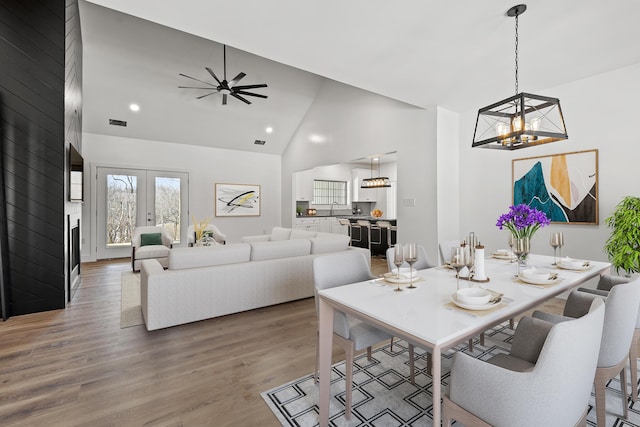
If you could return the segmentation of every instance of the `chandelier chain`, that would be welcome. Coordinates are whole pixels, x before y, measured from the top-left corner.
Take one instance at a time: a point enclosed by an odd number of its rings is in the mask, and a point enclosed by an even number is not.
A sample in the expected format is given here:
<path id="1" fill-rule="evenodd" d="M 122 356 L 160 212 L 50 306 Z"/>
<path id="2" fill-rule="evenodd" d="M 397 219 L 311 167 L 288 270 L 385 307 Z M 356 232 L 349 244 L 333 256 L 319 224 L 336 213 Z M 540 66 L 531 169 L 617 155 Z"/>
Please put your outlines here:
<path id="1" fill-rule="evenodd" d="M 515 93 L 517 96 L 518 92 L 518 15 L 516 15 L 515 18 Z"/>

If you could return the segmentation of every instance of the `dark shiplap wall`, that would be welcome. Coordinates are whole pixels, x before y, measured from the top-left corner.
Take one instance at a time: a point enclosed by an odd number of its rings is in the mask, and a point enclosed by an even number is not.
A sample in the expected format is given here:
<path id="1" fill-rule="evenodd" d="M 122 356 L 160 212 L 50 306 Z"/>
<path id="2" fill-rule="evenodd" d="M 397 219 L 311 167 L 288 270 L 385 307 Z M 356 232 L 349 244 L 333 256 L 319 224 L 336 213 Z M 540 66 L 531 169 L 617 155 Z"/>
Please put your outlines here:
<path id="1" fill-rule="evenodd" d="M 0 4 L 0 116 L 8 241 L 8 251 L 9 277 L 7 293 L 10 316 L 65 307 L 65 145 L 64 141 L 65 21 L 65 0 L 43 0 L 39 1 L 3 0 Z"/>

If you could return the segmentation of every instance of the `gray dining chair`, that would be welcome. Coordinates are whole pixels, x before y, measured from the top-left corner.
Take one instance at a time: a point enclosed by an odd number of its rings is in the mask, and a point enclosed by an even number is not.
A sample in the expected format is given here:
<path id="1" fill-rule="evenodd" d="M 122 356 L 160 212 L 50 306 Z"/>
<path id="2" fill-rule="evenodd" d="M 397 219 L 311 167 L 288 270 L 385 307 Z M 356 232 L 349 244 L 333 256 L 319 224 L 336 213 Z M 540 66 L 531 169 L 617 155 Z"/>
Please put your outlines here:
<path id="1" fill-rule="evenodd" d="M 435 267 L 429 260 L 428 256 L 425 249 L 423 245 L 417 245 L 418 251 L 418 259 L 413 266 L 416 270 L 420 270 Z M 386 256 L 388 267 L 390 272 L 393 272 L 396 268 L 394 261 L 394 247 L 389 247 L 386 252 Z M 401 268 L 408 268 L 409 264 L 405 262 L 401 265 Z"/>
<path id="2" fill-rule="evenodd" d="M 451 249 L 455 247 L 459 247 L 461 242 L 458 240 L 450 240 L 439 243 L 440 260 L 442 265 L 449 263 L 451 258 Z"/>
<path id="3" fill-rule="evenodd" d="M 631 394 L 633 403 L 638 401 L 638 377 L 637 373 L 638 361 L 638 344 L 640 341 L 640 308 L 639 310 L 633 336 L 630 347 L 629 354 L 629 358 L 631 385 Z M 632 279 L 628 277 L 624 277 L 612 275 L 602 275 L 595 290 L 588 288 L 579 288 L 578 290 L 606 297 L 613 286 L 625 283 L 629 283 Z M 637 278 L 637 275 L 632 278 Z"/>
<path id="4" fill-rule="evenodd" d="M 620 374 L 621 394 L 624 418 L 628 417 L 626 377 L 625 370 L 629 355 L 629 351 L 638 315 L 638 308 L 640 304 L 640 278 L 628 283 L 613 286 L 606 297 L 604 326 L 601 336 L 601 343 L 594 383 L 596 402 L 596 408 L 597 426 L 605 427 L 606 409 L 606 383 Z M 572 291 L 566 301 L 563 316 L 534 310 L 533 317 L 556 323 L 582 316 L 593 300 L 601 297 L 595 294 L 578 291 Z"/>
<path id="5" fill-rule="evenodd" d="M 553 427 L 586 426 L 587 409 L 594 375 L 596 368 L 605 313 L 604 303 L 599 297 L 591 305 L 588 314 L 576 319 L 556 324 L 529 317 L 522 318 L 518 323 L 513 339 L 510 354 L 497 354 L 485 362 L 460 352 L 455 354 L 452 362 L 449 393 L 443 400 L 443 426 L 450 427 L 453 419 L 468 427 L 476 426 L 489 427 Z"/>
<path id="6" fill-rule="evenodd" d="M 367 323 L 354 318 L 334 309 L 334 341 L 341 345 L 345 353 L 346 376 L 345 381 L 345 417 L 350 420 L 351 414 L 353 370 L 353 362 L 355 353 L 367 349 L 367 357 L 371 361 L 371 346 L 391 338 L 392 335 Z M 313 273 L 315 289 L 316 312 L 318 309 L 318 291 L 348 284 L 365 281 L 376 277 L 371 274 L 369 263 L 364 254 L 358 250 L 347 254 L 335 254 L 316 257 L 313 261 Z M 315 380 L 318 381 L 318 374 L 319 346 L 317 346 L 316 357 Z"/>

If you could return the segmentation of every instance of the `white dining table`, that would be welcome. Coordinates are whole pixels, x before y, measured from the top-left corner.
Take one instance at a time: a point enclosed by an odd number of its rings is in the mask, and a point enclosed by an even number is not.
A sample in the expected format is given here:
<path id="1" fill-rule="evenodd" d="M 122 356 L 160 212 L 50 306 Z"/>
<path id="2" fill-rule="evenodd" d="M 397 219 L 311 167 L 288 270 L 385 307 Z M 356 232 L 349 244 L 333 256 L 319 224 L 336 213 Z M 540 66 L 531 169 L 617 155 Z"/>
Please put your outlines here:
<path id="1" fill-rule="evenodd" d="M 558 275 L 559 279 L 556 284 L 541 286 L 526 284 L 515 277 L 516 265 L 506 260 L 487 258 L 484 263 L 489 282 L 479 283 L 460 280 L 460 287 L 481 286 L 503 294 L 503 306 L 488 313 L 463 311 L 451 308 L 448 304 L 456 290 L 455 271 L 444 267 L 439 267 L 417 271 L 419 278 L 415 283 L 417 289 L 407 289 L 405 285 L 402 292 L 393 291 L 396 286 L 377 279 L 319 291 L 319 427 L 328 426 L 330 401 L 330 377 L 333 334 L 333 310 L 339 310 L 388 331 L 395 336 L 402 338 L 432 352 L 433 426 L 441 426 L 441 378 L 442 374 L 441 353 L 465 341 L 554 297 L 610 271 L 611 263 L 589 261 L 589 267 L 581 271 L 567 270 L 552 266 L 554 257 L 530 254 L 528 258 L 529 267 L 547 268 Z"/>

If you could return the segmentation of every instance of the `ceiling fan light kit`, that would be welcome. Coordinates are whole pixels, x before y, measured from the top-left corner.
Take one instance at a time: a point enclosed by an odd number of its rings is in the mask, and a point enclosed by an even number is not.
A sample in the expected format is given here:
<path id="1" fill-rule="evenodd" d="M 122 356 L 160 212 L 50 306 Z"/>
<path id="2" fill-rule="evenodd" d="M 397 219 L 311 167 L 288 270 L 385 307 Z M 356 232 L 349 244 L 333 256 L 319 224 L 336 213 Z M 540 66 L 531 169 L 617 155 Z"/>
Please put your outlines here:
<path id="1" fill-rule="evenodd" d="M 227 81 L 226 72 L 226 45 L 223 45 L 223 80 L 221 81 L 210 67 L 205 67 L 206 71 L 211 75 L 217 84 L 212 83 L 197 79 L 181 73 L 179 75 L 204 84 L 205 86 L 177 86 L 182 89 L 193 89 L 206 90 L 210 92 L 195 98 L 201 99 L 217 93 L 222 93 L 222 105 L 227 105 L 228 94 L 229 95 L 247 104 L 252 104 L 245 96 L 249 96 L 263 98 L 268 98 L 268 96 L 252 92 L 246 90 L 269 87 L 265 84 L 242 85 L 237 86 L 237 83 L 247 75 L 241 72 L 235 77 L 231 81 Z"/>
<path id="2" fill-rule="evenodd" d="M 508 9 L 507 15 L 515 18 L 515 89 L 516 95 L 479 109 L 476 122 L 472 147 L 477 147 L 507 150 L 514 150 L 562 140 L 568 138 L 559 99 L 555 98 L 522 92 L 518 94 L 518 16 L 526 11 L 527 5 L 521 4 Z"/>

